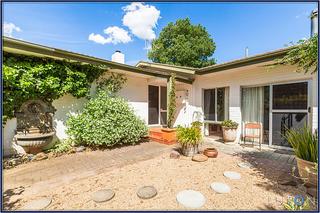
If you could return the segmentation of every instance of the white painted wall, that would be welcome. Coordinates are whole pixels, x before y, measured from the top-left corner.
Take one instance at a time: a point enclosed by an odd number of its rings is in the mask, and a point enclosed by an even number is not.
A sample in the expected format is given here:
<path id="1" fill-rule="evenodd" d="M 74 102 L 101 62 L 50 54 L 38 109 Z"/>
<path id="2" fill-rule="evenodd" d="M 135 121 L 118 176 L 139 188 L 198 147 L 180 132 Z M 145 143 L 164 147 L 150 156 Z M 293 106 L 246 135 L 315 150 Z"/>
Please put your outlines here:
<path id="1" fill-rule="evenodd" d="M 127 75 L 127 81 L 125 85 L 119 94 L 126 99 L 133 108 L 136 114 L 143 120 L 147 123 L 148 119 L 148 87 L 147 78 L 135 76 Z M 55 135 L 54 141 L 58 139 L 61 140 L 68 138 L 66 131 L 66 121 L 68 117 L 67 114 L 73 114 L 77 113 L 82 110 L 84 104 L 88 101 L 86 98 L 82 98 L 78 99 L 69 94 L 68 94 L 58 99 L 53 101 L 52 105 L 55 107 L 56 111 L 53 118 L 53 126 L 56 132 L 56 137 Z M 7 121 L 7 122 L 3 129 L 3 145 L 4 155 L 6 156 L 15 153 L 18 149 L 21 153 L 22 148 L 14 143 L 14 132 L 16 128 L 17 122 L 15 118 Z M 95 95 L 96 85 L 94 82 L 91 87 L 90 94 Z"/>
<path id="2" fill-rule="evenodd" d="M 241 86 L 246 86 L 263 85 L 265 84 L 286 82 L 302 80 L 312 80 L 313 93 L 311 99 L 313 100 L 313 128 L 317 126 L 317 113 L 314 113 L 317 109 L 317 83 L 314 79 L 318 78 L 314 75 L 298 73 L 294 72 L 295 67 L 291 66 L 283 66 L 272 69 L 266 67 L 262 64 L 254 65 L 233 69 L 226 71 L 196 76 L 196 80 L 193 84 L 193 95 L 190 112 L 193 113 L 197 110 L 203 114 L 202 105 L 203 97 L 202 90 L 205 89 L 221 87 L 229 87 L 229 118 L 241 124 L 241 89 L 240 91 Z M 237 141 L 239 142 L 241 125 L 240 127 L 239 125 Z"/>

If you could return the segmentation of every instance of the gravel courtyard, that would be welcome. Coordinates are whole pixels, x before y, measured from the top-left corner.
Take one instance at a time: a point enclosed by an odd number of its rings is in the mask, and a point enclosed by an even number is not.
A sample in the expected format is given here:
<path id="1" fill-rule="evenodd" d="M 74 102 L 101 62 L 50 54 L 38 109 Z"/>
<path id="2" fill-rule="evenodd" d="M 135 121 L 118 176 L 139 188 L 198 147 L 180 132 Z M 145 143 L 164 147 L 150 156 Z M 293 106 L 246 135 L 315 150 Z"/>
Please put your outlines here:
<path id="1" fill-rule="evenodd" d="M 16 194 L 14 203 L 9 204 L 7 208 L 14 209 L 20 209 L 28 202 L 35 199 L 43 197 L 48 197 L 52 199 L 51 204 L 45 209 L 52 210 L 94 210 L 171 210 L 186 209 L 176 201 L 176 196 L 180 191 L 190 189 L 201 192 L 207 201 L 200 209 L 207 210 L 270 210 L 275 209 L 279 210 L 283 209 L 282 203 L 286 201 L 289 196 L 293 196 L 299 194 L 305 196 L 305 188 L 299 184 L 297 186 L 283 185 L 279 183 L 283 176 L 288 176 L 292 168 L 292 164 L 278 162 L 273 159 L 258 157 L 252 157 L 253 155 L 219 152 L 218 158 L 202 162 L 193 162 L 190 158 L 184 157 L 180 157 L 180 159 L 170 159 L 170 149 L 164 149 L 161 153 L 149 159 L 137 161 L 132 164 L 123 165 L 101 173 L 76 180 L 40 191 L 35 194 L 14 192 L 14 190 L 19 191 L 19 187 L 11 191 Z M 97 203 L 92 200 L 92 193 L 102 189 L 112 189 L 115 193 L 114 198 L 106 202 Z M 139 198 L 136 193 L 139 187 L 151 185 L 157 189 L 158 194 L 153 198 L 147 200 Z M 218 194 L 210 188 L 210 184 L 214 182 L 222 182 L 228 185 L 231 189 L 230 193 L 222 194 Z M 231 180 L 223 176 L 224 171 L 234 171 L 241 174 L 241 180 Z M 249 161 L 253 166 L 252 168 L 240 168 L 237 163 Z"/>

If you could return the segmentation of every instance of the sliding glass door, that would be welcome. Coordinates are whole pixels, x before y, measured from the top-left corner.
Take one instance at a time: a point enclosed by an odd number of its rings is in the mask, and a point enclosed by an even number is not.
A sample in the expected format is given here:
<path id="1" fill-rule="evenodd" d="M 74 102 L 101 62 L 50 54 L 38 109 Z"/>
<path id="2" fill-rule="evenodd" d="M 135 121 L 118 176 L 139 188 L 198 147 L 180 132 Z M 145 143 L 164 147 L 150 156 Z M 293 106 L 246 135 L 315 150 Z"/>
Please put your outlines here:
<path id="1" fill-rule="evenodd" d="M 272 145 L 285 146 L 290 146 L 284 137 L 288 129 L 295 128 L 300 128 L 307 124 L 308 110 L 308 82 L 302 82 L 300 83 L 285 84 L 277 85 L 273 85 L 272 90 Z"/>
<path id="2" fill-rule="evenodd" d="M 299 83 L 277 84 L 266 86 L 242 88 L 241 106 L 242 118 L 243 123 L 248 122 L 259 122 L 263 124 L 263 143 L 271 145 L 290 147 L 284 136 L 289 129 L 302 127 L 307 124 L 308 118 L 308 82 L 297 82 Z"/>

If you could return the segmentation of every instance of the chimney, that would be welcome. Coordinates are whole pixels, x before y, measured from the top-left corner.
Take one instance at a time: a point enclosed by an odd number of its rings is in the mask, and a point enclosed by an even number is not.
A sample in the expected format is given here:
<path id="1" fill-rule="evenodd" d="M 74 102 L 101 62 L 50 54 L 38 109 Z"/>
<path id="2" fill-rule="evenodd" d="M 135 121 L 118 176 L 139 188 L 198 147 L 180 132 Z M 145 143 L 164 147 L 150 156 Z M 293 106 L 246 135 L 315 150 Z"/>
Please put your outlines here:
<path id="1" fill-rule="evenodd" d="M 248 57 L 249 55 L 249 48 L 247 46 L 245 49 L 245 57 Z"/>
<path id="2" fill-rule="evenodd" d="M 314 10 L 313 10 L 310 17 L 311 21 L 311 36 L 315 36 L 313 35 L 318 34 L 318 10 L 316 9 Z"/>
<path id="3" fill-rule="evenodd" d="M 124 64 L 125 62 L 125 55 L 118 50 L 116 50 L 114 54 L 112 54 L 111 60 L 114 62 L 120 63 Z"/>

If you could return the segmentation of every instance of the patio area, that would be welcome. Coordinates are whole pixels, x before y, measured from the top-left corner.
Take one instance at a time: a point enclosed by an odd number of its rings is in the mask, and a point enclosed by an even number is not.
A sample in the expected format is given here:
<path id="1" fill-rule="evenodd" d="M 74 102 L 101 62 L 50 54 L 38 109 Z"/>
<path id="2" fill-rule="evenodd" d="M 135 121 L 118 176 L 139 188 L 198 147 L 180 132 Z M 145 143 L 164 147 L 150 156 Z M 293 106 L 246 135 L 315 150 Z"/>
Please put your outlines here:
<path id="1" fill-rule="evenodd" d="M 170 159 L 170 151 L 179 145 L 165 145 L 153 142 L 142 143 L 138 145 L 101 151 L 93 151 L 67 155 L 58 158 L 25 164 L 9 170 L 4 170 L 4 209 L 23 209 L 28 202 L 43 197 L 50 198 L 51 204 L 45 209 L 52 210 L 64 210 L 79 209 L 85 210 L 98 209 L 124 209 L 128 210 L 139 209 L 186 209 L 176 201 L 176 196 L 179 191 L 191 189 L 201 192 L 205 198 L 205 203 L 200 209 L 215 210 L 248 209 L 252 210 L 269 209 L 282 209 L 282 203 L 287 201 L 288 196 L 294 196 L 298 194 L 306 195 L 306 188 L 298 181 L 293 182 L 290 173 L 295 163 L 293 155 L 277 153 L 272 150 L 262 150 L 261 152 L 254 148 L 243 148 L 238 145 L 228 145 L 206 138 L 200 149 L 201 150 L 207 147 L 216 147 L 219 151 L 218 157 L 214 159 L 210 158 L 205 162 L 193 162 L 190 158 L 182 156 L 178 159 Z M 92 200 L 92 194 L 100 189 L 112 189 L 115 193 L 114 199 L 106 202 L 97 203 Z M 147 200 L 139 198 L 136 193 L 139 188 L 148 185 L 155 186 L 157 194 L 154 198 Z M 226 194 L 219 194 L 210 189 L 210 184 L 217 181 L 227 184 L 232 190 Z M 241 180 L 230 180 L 224 176 L 224 171 L 233 171 L 241 174 Z M 253 166 L 250 168 L 242 168 L 237 165 L 242 162 L 248 162 Z"/>

